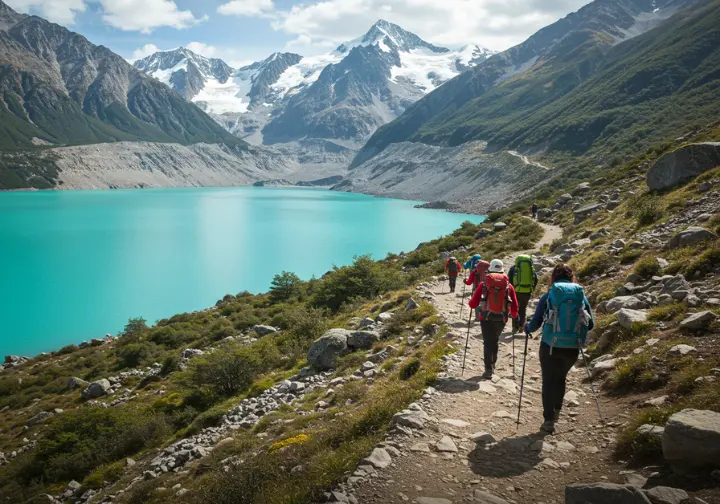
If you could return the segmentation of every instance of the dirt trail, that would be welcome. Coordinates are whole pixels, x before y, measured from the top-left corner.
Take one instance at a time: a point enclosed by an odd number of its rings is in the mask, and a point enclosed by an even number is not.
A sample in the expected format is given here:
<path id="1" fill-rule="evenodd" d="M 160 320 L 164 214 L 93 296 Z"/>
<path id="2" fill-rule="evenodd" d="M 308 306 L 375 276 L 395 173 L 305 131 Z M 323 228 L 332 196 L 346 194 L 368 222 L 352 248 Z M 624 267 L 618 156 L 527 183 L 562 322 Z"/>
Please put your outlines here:
<path id="1" fill-rule="evenodd" d="M 574 367 L 569 376 L 567 391 L 577 393 L 576 407 L 564 407 L 555 435 L 545 437 L 538 431 L 542 421 L 540 372 L 538 355 L 539 339 L 529 339 L 520 425 L 516 427 L 524 336 L 515 336 L 515 374 L 512 365 L 513 338 L 508 324 L 502 336 L 496 376 L 487 381 L 482 379 L 482 344 L 479 324 L 471 326 L 465 373 L 460 372 L 467 331 L 468 307 L 463 308 L 462 321 L 459 316 L 461 294 L 447 294 L 447 286 L 434 285 L 436 309 L 452 329 L 449 336 L 459 351 L 448 359 L 448 370 L 435 384 L 436 392 L 422 401 L 422 408 L 436 420 L 421 430 L 414 430 L 412 436 L 393 436 L 403 456 L 395 458 L 392 465 L 355 489 L 359 503 L 418 502 L 422 504 L 444 504 L 464 502 L 502 503 L 486 496 L 483 491 L 510 502 L 537 503 L 564 503 L 564 486 L 576 482 L 624 482 L 619 472 L 622 468 L 610 458 L 618 421 L 601 425 L 589 385 L 581 382 L 586 373 L 583 366 Z M 623 415 L 620 404 L 600 398 L 604 417 L 616 420 Z M 563 232 L 555 226 L 543 225 L 546 233 L 538 245 L 549 243 Z M 438 451 L 434 445 L 444 436 L 450 436 L 457 451 Z M 473 441 L 473 433 L 489 432 L 497 442 L 488 444 Z M 528 312 L 534 312 L 533 301 Z"/>

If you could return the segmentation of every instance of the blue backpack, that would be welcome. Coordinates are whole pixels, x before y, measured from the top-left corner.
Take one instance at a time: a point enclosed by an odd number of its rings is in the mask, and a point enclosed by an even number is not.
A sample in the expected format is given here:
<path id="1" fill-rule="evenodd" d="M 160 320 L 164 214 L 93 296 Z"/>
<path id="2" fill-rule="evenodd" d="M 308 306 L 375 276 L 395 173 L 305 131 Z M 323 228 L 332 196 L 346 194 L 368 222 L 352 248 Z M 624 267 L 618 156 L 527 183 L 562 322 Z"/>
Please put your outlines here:
<path id="1" fill-rule="evenodd" d="M 583 306 L 585 297 L 583 289 L 580 285 L 569 282 L 557 282 L 551 288 L 548 295 L 547 304 L 544 320 L 542 341 L 551 347 L 551 354 L 553 347 L 564 348 L 578 348 L 579 345 L 583 345 L 587 336 L 590 316 Z"/>

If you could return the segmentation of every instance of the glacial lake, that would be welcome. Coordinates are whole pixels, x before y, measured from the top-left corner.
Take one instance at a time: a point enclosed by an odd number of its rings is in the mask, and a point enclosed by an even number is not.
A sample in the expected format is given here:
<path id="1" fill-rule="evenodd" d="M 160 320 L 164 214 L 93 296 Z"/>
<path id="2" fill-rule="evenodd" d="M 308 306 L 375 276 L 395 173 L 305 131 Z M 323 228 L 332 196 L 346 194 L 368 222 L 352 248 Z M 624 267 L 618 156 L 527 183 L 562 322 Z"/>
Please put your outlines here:
<path id="1" fill-rule="evenodd" d="M 348 265 L 356 255 L 370 254 L 375 258 L 384 258 L 388 252 L 412 251 L 419 243 L 450 233 L 466 220 L 479 224 L 483 217 L 412 208 L 416 202 L 316 189 L 244 187 L 240 188 L 207 188 L 28 192 L 0 192 L 0 357 L 10 354 L 33 355 L 120 331 L 129 318 L 142 316 L 151 324 L 159 319 L 212 306 L 227 293 L 267 291 L 274 275 L 284 270 L 294 272 L 304 279 L 321 276 L 335 265 Z"/>

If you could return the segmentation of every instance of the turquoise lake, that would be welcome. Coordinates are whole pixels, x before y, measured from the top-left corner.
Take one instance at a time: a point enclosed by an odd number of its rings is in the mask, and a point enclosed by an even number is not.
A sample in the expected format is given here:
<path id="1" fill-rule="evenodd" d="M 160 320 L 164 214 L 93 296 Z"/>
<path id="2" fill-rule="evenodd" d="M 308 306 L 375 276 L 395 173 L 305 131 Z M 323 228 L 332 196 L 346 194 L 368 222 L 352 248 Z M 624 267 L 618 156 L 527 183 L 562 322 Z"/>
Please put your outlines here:
<path id="1" fill-rule="evenodd" d="M 413 249 L 420 243 L 451 232 L 467 219 L 479 224 L 483 217 L 412 208 L 415 202 L 312 189 L 242 187 L 238 188 L 211 188 L 30 192 L 0 193 L 0 357 L 9 354 L 33 355 L 121 330 L 130 317 L 142 316 L 151 323 L 174 314 L 209 307 L 228 293 L 267 291 L 273 276 L 282 270 L 293 271 L 304 279 L 322 275 L 334 265 L 348 265 L 356 255 L 369 254 L 376 258 Z"/>

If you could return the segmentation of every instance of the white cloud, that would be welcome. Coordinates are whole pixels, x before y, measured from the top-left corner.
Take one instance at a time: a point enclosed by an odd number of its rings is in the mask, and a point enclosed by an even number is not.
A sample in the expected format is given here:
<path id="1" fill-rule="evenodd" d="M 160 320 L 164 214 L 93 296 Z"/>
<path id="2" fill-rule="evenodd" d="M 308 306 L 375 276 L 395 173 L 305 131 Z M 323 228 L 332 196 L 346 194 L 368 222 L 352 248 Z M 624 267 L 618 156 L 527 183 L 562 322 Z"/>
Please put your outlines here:
<path id="1" fill-rule="evenodd" d="M 307 53 L 324 51 L 329 45 L 335 45 L 364 33 L 380 17 L 397 24 L 430 42 L 444 46 L 457 47 L 472 42 L 497 50 L 503 50 L 521 42 L 538 30 L 586 4 L 589 0 L 446 0 L 439 2 L 435 0 L 323 0 L 315 3 L 294 5 L 288 11 L 274 11 L 273 28 L 295 37 L 287 47 L 306 47 Z"/>
<path id="2" fill-rule="evenodd" d="M 138 60 L 142 59 L 162 50 L 159 47 L 153 44 L 147 44 L 139 48 L 134 51 L 128 61 L 134 62 Z"/>
<path id="3" fill-rule="evenodd" d="M 5 0 L 10 7 L 20 12 L 37 14 L 52 22 L 66 25 L 70 25 L 74 23 L 76 14 L 86 10 L 85 0 Z"/>
<path id="4" fill-rule="evenodd" d="M 194 41 L 185 45 L 186 48 L 195 53 L 206 57 L 211 58 L 217 57 L 218 53 L 218 49 L 214 46 L 206 44 L 201 42 Z"/>
<path id="5" fill-rule="evenodd" d="M 157 27 L 167 26 L 179 29 L 187 28 L 207 20 L 207 16 L 197 18 L 190 10 L 179 10 L 177 4 L 171 0 L 98 0 L 103 8 L 102 19 L 111 26 L 127 31 L 139 31 L 143 33 L 149 33 Z"/>
<path id="6" fill-rule="evenodd" d="M 219 6 L 217 12 L 223 15 L 228 15 L 255 17 L 260 17 L 265 15 L 274 10 L 273 0 L 232 0 Z"/>

